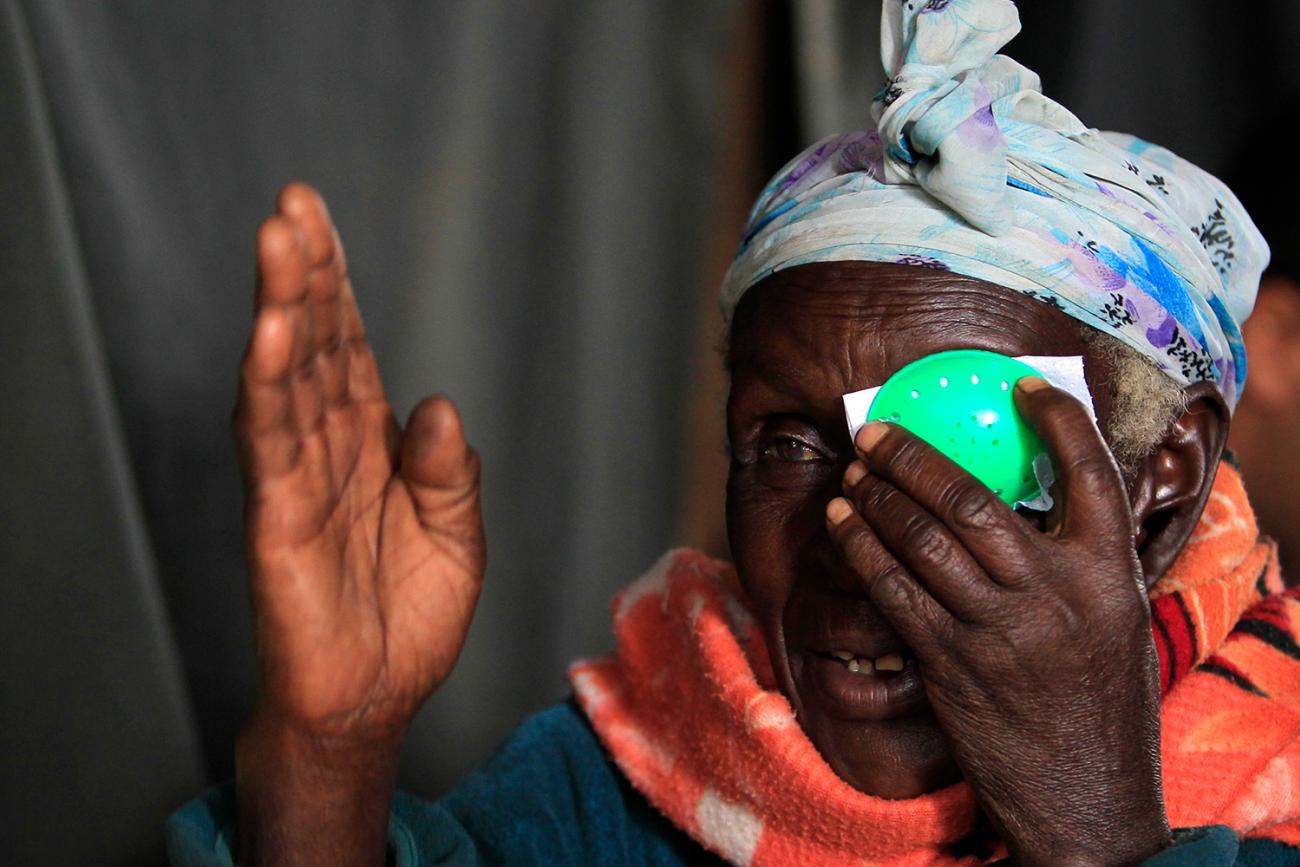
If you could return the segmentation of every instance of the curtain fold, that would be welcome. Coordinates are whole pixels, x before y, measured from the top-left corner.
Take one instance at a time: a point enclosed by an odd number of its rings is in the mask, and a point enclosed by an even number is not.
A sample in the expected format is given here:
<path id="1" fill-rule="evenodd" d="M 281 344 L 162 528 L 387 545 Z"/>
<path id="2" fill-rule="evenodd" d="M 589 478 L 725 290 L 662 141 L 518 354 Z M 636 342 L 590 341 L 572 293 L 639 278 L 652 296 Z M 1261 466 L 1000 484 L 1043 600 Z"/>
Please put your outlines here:
<path id="1" fill-rule="evenodd" d="M 0 552 L 0 751 L 3 759 L 0 817 L 6 862 L 140 864 L 158 859 L 157 819 L 203 781 L 198 740 L 133 476 L 63 171 L 23 10 L 11 0 L 0 5 L 0 129 L 6 129 L 3 172 L 0 176 L 0 273 L 2 280 L 0 391 L 5 404 L 0 446 L 6 466 L 0 477 L 0 524 L 5 541 Z"/>
<path id="2" fill-rule="evenodd" d="M 461 664 L 416 721 L 403 758 L 401 785 L 433 798 L 483 759 L 527 713 L 566 695 L 565 664 L 610 645 L 607 608 L 612 595 L 674 542 L 689 439 L 689 383 L 706 260 L 716 237 L 708 218 L 717 191 L 722 67 L 733 25 L 730 0 L 625 4 L 600 2 L 276 3 L 2 0 L 3 300 L 4 499 L 3 600 L 5 856 L 23 863 L 149 863 L 160 858 L 162 817 L 209 781 L 230 777 L 233 738 L 253 704 L 254 663 L 242 551 L 241 491 L 228 421 L 252 305 L 254 232 L 282 183 L 301 178 L 323 190 L 344 237 L 361 308 L 399 419 L 426 393 L 442 390 L 456 400 L 483 461 L 490 572 Z"/>

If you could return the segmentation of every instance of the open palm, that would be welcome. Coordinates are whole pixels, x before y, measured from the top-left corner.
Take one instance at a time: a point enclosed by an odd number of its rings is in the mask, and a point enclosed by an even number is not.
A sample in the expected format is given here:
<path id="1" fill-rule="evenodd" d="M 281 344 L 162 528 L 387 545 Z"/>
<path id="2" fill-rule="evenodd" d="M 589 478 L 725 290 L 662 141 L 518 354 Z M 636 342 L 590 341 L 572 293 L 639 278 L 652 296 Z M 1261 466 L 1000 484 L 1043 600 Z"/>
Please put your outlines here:
<path id="1" fill-rule="evenodd" d="M 259 712 L 301 729 L 327 736 L 400 738 L 419 704 L 448 675 L 461 649 L 481 586 L 485 559 L 478 491 L 478 458 L 465 442 L 459 415 L 445 398 L 427 398 L 415 408 L 404 430 L 398 427 L 385 396 L 347 274 L 343 249 L 321 198 L 305 184 L 291 184 L 281 192 L 276 213 L 263 223 L 258 236 L 259 280 L 254 327 L 243 364 L 235 424 L 247 494 L 246 531 L 260 671 Z"/>

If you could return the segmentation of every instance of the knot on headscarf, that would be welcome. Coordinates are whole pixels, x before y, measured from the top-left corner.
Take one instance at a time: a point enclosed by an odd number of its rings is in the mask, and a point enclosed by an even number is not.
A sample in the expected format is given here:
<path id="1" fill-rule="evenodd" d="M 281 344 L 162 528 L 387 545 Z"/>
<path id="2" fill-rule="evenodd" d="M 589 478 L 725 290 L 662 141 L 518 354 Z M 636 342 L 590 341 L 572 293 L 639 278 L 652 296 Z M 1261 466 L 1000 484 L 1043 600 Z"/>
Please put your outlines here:
<path id="1" fill-rule="evenodd" d="M 728 318 L 745 291 L 775 271 L 811 262 L 859 260 L 939 268 L 1005 286 L 1053 306 L 1138 350 L 1179 383 L 1216 382 L 1229 406 L 1235 406 L 1246 373 L 1239 326 L 1251 309 L 1268 248 L 1235 196 L 1220 181 L 1171 152 L 1133 137 L 1086 128 L 1073 114 L 1041 93 L 1038 75 L 997 52 L 1020 30 L 1017 9 L 1009 0 L 882 0 L 882 59 L 888 79 L 872 106 L 877 128 L 836 135 L 817 143 L 784 167 L 760 194 L 721 292 L 722 311 Z"/>
<path id="2" fill-rule="evenodd" d="M 994 114 L 1007 115 L 1022 97 L 1040 92 L 1039 76 L 996 51 L 1019 32 L 1018 11 L 1010 0 L 964 4 L 950 0 L 885 3 L 882 24 L 882 60 L 889 77 L 873 103 L 872 113 L 884 144 L 883 179 L 890 183 L 915 183 L 980 230 L 1002 236 L 1011 226 L 1012 214 L 1006 198 L 1008 146 Z"/>

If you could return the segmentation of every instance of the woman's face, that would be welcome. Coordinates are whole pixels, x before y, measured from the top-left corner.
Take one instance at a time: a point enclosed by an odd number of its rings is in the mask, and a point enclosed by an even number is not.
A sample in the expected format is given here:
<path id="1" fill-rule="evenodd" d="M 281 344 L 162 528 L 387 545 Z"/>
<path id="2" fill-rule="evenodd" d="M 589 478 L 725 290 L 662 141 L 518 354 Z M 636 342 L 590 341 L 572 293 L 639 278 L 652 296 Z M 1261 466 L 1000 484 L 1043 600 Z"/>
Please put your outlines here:
<path id="1" fill-rule="evenodd" d="M 863 793 L 892 798 L 913 797 L 957 780 L 957 768 L 926 701 L 924 686 L 906 647 L 859 590 L 833 548 L 825 526 L 825 506 L 840 493 L 841 477 L 854 456 L 840 399 L 843 394 L 879 385 L 909 361 L 940 351 L 974 347 L 1009 355 L 1083 355 L 1099 418 L 1105 421 L 1110 403 L 1094 381 L 1105 374 L 1100 358 L 1090 357 L 1076 321 L 1057 310 L 1004 288 L 941 271 L 908 266 L 852 262 L 805 265 L 773 275 L 748 293 L 737 310 L 731 333 L 732 382 L 727 415 L 732 456 L 727 503 L 729 540 L 739 575 L 764 631 L 777 682 L 813 743 L 838 775 Z M 900 653 L 905 665 L 899 673 L 857 674 L 832 656 L 837 650 L 875 659 Z"/>

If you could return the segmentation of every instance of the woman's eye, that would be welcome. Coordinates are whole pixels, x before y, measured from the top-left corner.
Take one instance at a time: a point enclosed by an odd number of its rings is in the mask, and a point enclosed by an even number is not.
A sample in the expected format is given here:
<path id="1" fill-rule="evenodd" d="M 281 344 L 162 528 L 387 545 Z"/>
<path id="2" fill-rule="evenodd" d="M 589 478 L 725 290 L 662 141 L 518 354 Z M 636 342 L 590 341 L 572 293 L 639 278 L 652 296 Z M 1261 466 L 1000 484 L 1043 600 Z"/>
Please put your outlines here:
<path id="1" fill-rule="evenodd" d="M 805 462 L 819 460 L 821 456 L 819 452 L 800 440 L 790 437 L 784 437 L 775 440 L 767 445 L 762 452 L 762 457 L 789 462 Z"/>

